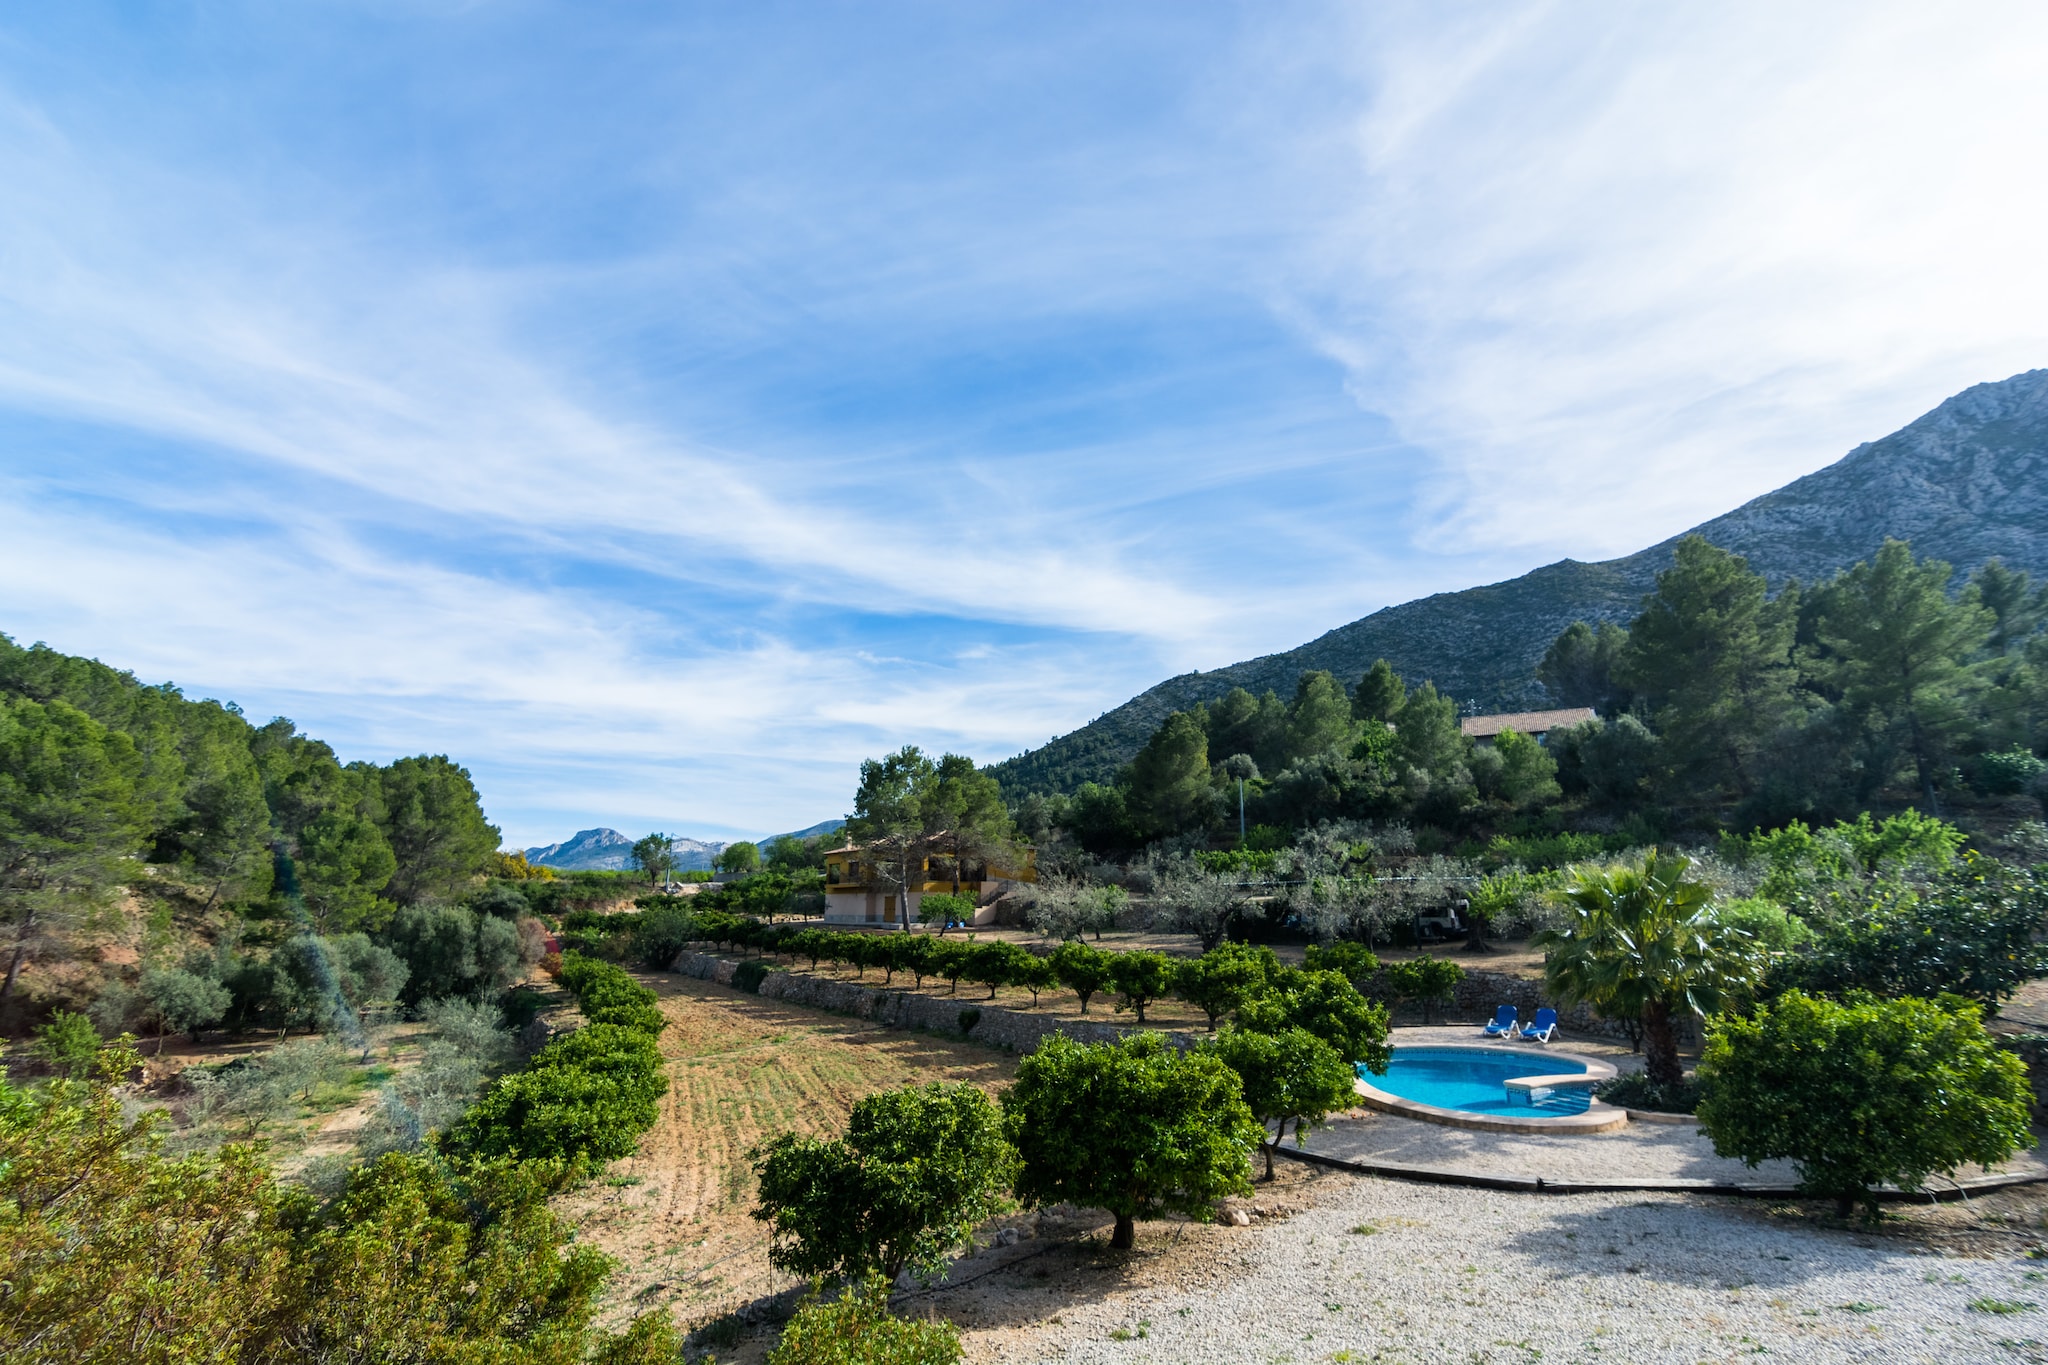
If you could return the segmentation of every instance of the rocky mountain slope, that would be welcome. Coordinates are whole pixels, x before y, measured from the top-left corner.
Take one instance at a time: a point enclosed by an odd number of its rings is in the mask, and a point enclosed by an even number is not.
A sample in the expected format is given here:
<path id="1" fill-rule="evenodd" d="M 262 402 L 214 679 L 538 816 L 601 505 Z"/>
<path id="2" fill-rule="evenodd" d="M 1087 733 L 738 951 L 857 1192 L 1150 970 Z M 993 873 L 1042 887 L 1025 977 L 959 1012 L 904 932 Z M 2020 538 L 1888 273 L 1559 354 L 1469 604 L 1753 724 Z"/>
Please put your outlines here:
<path id="1" fill-rule="evenodd" d="M 1692 529 L 1712 542 L 1746 556 L 1774 585 L 1825 578 L 1873 553 L 1888 535 L 1911 540 L 1917 553 L 1941 557 L 1967 572 L 1993 556 L 2038 575 L 2048 572 L 2048 370 L 2032 370 L 2006 380 L 1971 387 L 1890 436 L 1858 447 L 1839 461 Z M 1505 582 L 1429 597 L 1384 609 L 1287 652 L 1169 679 L 1067 735 L 992 768 L 1010 792 L 1071 791 L 1084 780 L 1107 781 L 1170 712 L 1221 696 L 1235 686 L 1290 694 L 1302 671 L 1326 668 L 1352 685 L 1378 657 L 1386 657 L 1412 684 L 1428 679 L 1460 701 L 1484 710 L 1538 707 L 1545 697 L 1532 672 L 1551 640 L 1572 621 L 1630 620 L 1672 555 L 1675 537 L 1626 557 L 1591 564 L 1566 559 Z"/>
<path id="2" fill-rule="evenodd" d="M 524 849 L 528 862 L 564 870 L 626 870 L 632 867 L 630 854 L 634 840 L 608 827 L 580 831 L 567 841 Z M 678 857 L 676 871 L 710 870 L 718 853 L 728 846 L 725 842 L 678 837 L 670 841 Z M 801 839 L 832 833 L 844 826 L 844 819 L 831 819 L 790 833 L 786 837 Z M 763 846 L 784 835 L 774 835 L 757 841 Z"/>
<path id="3" fill-rule="evenodd" d="M 578 832 L 567 841 L 525 849 L 529 863 L 549 866 L 562 870 L 628 870 L 632 865 L 630 854 L 634 840 L 614 830 L 598 828 Z M 678 856 L 677 871 L 710 870 L 714 857 L 726 846 L 721 842 L 708 842 L 679 837 L 670 842 Z"/>

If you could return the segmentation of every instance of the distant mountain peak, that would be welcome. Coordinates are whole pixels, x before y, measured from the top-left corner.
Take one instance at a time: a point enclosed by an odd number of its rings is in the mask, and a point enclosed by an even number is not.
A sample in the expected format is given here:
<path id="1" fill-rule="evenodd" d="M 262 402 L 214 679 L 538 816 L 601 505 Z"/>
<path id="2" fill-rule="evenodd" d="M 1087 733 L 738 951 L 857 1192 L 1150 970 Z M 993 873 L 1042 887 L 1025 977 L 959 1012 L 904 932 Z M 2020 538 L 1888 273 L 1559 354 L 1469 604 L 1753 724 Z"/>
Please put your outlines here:
<path id="1" fill-rule="evenodd" d="M 633 866 L 631 852 L 635 840 L 610 828 L 596 828 L 578 832 L 567 841 L 524 849 L 529 864 L 549 866 L 561 870 L 628 870 Z M 671 840 L 671 848 L 678 854 L 677 871 L 707 870 L 726 843 L 676 838 Z"/>
<path id="2" fill-rule="evenodd" d="M 2048 573 L 2048 369 L 2037 369 L 1959 392 L 1893 434 L 1859 446 L 1839 460 L 1686 532 L 1624 558 L 1598 562 L 1562 559 L 1505 582 L 1438 594 L 1382 609 L 1293 650 L 1168 679 L 1075 731 L 993 767 L 1010 792 L 1071 791 L 1083 781 L 1108 782 L 1170 712 L 1219 698 L 1234 687 L 1290 694 L 1303 670 L 1327 669 L 1352 686 L 1375 659 L 1384 657 L 1413 685 L 1427 679 L 1465 705 L 1500 711 L 1541 708 L 1548 700 L 1533 673 L 1550 641 L 1574 620 L 1628 622 L 1685 533 L 1743 555 L 1774 585 L 1823 579 L 1874 553 L 1888 536 L 1910 540 L 1917 554 L 1942 558 L 1966 573 L 1993 557 L 2039 576 Z"/>

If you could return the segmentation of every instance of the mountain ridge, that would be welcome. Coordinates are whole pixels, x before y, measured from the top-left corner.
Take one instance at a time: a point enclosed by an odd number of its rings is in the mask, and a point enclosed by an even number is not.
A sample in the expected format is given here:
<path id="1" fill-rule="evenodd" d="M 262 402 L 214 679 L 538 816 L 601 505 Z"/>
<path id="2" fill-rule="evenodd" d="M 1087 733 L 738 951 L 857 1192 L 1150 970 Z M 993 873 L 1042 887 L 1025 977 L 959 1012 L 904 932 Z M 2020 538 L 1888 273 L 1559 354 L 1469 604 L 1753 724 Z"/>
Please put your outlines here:
<path id="1" fill-rule="evenodd" d="M 1290 694 L 1301 672 L 1322 667 L 1352 686 L 1375 659 L 1385 657 L 1412 685 L 1428 679 L 1469 708 L 1523 710 L 1546 702 L 1533 670 L 1553 638 L 1574 620 L 1628 622 L 1685 535 L 1697 534 L 1748 559 L 1779 590 L 1789 581 L 1824 579 L 1874 552 L 1888 536 L 1911 540 L 1918 555 L 1940 557 L 1966 573 L 1994 556 L 2040 577 L 2048 566 L 2048 368 L 1964 389 L 1892 434 L 1856 447 L 1834 463 L 1631 555 L 1593 563 L 1563 559 L 1502 582 L 1433 595 L 1381 609 L 1287 651 L 1169 678 L 1065 736 L 990 767 L 1012 797 L 1035 791 L 1071 791 L 1083 781 L 1107 782 L 1169 713 L 1221 697 L 1235 686 Z"/>
<path id="2" fill-rule="evenodd" d="M 600 827 L 577 832 L 570 839 L 553 844 L 529 847 L 523 850 L 529 863 L 565 870 L 627 870 L 632 867 L 631 852 L 634 840 L 612 828 Z M 678 837 L 671 839 L 671 848 L 678 852 L 677 871 L 709 870 L 727 842 Z M 800 839 L 834 832 L 845 824 L 844 820 L 836 817 L 790 833 L 786 837 Z M 782 835 L 770 835 L 758 841 L 763 846 Z"/>

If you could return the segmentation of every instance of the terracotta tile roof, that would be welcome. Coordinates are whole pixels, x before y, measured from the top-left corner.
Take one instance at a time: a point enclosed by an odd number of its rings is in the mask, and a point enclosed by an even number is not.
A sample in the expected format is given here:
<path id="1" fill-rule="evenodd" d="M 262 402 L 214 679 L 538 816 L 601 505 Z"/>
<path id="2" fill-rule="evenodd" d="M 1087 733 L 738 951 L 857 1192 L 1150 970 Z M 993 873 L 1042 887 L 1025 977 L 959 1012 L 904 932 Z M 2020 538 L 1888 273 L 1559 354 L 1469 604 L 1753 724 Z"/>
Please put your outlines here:
<path id="1" fill-rule="evenodd" d="M 1556 729 L 1561 729 L 1595 717 L 1595 710 L 1589 706 L 1551 710 L 1466 717 L 1460 723 L 1462 735 L 1473 738 L 1496 737 L 1502 730 L 1511 729 L 1523 734 L 1535 735 Z"/>

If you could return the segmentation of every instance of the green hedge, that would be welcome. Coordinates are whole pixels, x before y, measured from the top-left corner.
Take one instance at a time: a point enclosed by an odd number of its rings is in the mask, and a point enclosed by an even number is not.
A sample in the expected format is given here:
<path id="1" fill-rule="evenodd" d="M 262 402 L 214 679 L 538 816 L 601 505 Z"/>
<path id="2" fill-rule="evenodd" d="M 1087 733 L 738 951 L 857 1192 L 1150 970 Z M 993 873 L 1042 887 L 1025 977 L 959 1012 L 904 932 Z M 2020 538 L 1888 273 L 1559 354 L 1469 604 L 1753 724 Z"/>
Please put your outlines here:
<path id="1" fill-rule="evenodd" d="M 655 1038 L 666 1024 L 653 994 L 615 966 L 571 952 L 564 957 L 560 980 L 576 997 L 589 1025 L 550 1043 L 522 1071 L 499 1079 L 448 1134 L 442 1144 L 451 1153 L 475 1156 L 601 1162 L 632 1154 L 640 1135 L 653 1125 L 668 1082 Z"/>

